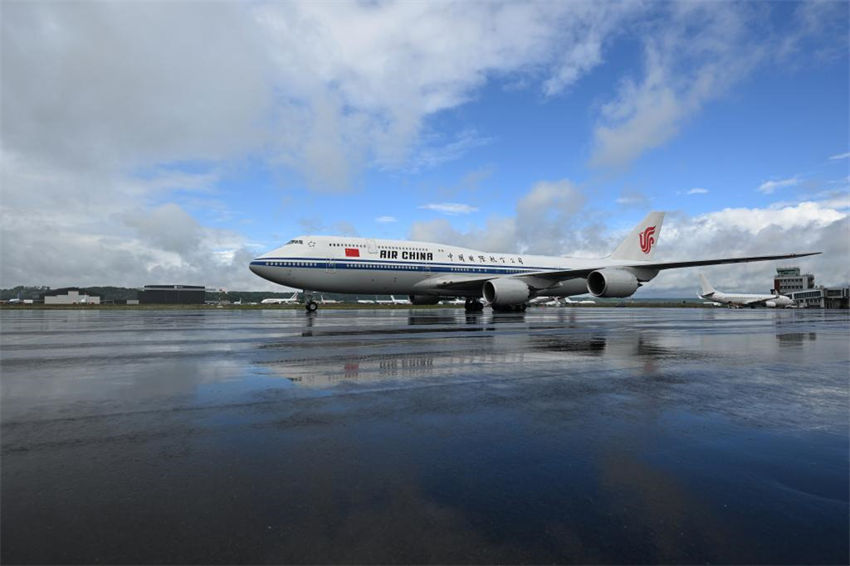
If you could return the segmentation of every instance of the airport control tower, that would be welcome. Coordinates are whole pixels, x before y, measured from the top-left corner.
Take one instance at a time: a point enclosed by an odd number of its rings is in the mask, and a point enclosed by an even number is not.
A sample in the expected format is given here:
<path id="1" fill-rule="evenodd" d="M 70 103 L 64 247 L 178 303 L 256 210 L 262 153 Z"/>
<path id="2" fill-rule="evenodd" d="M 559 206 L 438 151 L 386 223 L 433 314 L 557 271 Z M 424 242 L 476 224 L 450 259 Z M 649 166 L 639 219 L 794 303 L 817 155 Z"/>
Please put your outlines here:
<path id="1" fill-rule="evenodd" d="M 814 275 L 810 273 L 801 274 L 799 267 L 777 267 L 777 274 L 774 279 L 774 291 L 783 295 L 787 295 L 792 292 L 800 291 L 814 288 Z"/>

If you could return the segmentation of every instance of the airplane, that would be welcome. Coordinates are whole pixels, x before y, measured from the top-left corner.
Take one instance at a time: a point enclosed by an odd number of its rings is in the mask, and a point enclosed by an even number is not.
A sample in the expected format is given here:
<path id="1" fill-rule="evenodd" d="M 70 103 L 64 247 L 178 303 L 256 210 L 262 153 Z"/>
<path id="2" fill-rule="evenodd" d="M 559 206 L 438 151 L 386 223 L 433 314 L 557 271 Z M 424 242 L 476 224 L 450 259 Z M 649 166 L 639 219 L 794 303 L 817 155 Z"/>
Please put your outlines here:
<path id="1" fill-rule="evenodd" d="M 665 213 L 652 211 L 640 222 L 608 257 L 596 259 L 488 252 L 447 244 L 412 241 L 329 236 L 299 236 L 251 261 L 249 269 L 260 277 L 279 284 L 304 289 L 308 299 L 304 305 L 308 312 L 314 312 L 319 306 L 311 299 L 313 291 L 360 294 L 407 294 L 413 305 L 436 304 L 445 297 L 465 297 L 465 310 L 472 312 L 483 310 L 482 297 L 496 312 L 523 311 L 529 300 L 542 295 L 564 297 L 589 293 L 595 297 L 627 298 L 665 269 L 797 258 L 821 253 L 809 253 L 661 262 L 652 260 Z"/>
<path id="2" fill-rule="evenodd" d="M 298 302 L 298 292 L 296 291 L 291 297 L 285 298 L 267 298 L 261 300 L 261 304 L 294 304 Z"/>
<path id="3" fill-rule="evenodd" d="M 749 307 L 753 308 L 760 305 L 770 307 L 789 307 L 793 305 L 793 300 L 786 296 L 778 294 L 759 294 L 725 293 L 716 291 L 704 275 L 700 272 L 701 292 L 697 297 L 716 303 L 725 304 L 731 307 Z"/>

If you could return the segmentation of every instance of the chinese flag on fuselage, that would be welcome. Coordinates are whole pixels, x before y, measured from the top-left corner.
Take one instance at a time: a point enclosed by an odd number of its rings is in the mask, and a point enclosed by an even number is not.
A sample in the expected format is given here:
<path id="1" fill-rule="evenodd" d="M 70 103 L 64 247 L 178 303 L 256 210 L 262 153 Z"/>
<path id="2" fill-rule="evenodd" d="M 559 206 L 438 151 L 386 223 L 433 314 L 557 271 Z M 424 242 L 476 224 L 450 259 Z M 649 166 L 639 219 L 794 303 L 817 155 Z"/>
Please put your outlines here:
<path id="1" fill-rule="evenodd" d="M 345 248 L 345 256 L 348 257 L 360 257 L 359 250 L 360 249 L 354 248 Z"/>

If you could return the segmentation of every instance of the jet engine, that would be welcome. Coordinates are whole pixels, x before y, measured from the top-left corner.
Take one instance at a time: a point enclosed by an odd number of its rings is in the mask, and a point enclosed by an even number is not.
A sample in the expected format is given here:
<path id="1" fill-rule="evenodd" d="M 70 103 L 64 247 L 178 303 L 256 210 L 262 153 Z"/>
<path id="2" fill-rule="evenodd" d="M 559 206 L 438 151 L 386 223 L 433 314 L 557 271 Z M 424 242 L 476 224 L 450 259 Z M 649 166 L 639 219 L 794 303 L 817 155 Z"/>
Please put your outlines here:
<path id="1" fill-rule="evenodd" d="M 596 297 L 606 297 L 619 298 L 631 296 L 637 289 L 640 285 L 636 276 L 632 273 L 623 269 L 606 269 L 598 270 L 590 273 L 587 279 L 587 287 L 589 292 Z"/>
<path id="2" fill-rule="evenodd" d="M 770 308 L 774 308 L 777 306 L 777 302 L 775 301 L 766 301 L 765 304 L 765 306 Z"/>
<path id="3" fill-rule="evenodd" d="M 408 298 L 412 305 L 434 305 L 438 303 L 440 299 L 440 296 L 422 295 L 409 295 Z"/>
<path id="4" fill-rule="evenodd" d="M 509 278 L 498 278 L 484 282 L 483 293 L 485 299 L 493 305 L 500 306 L 523 304 L 528 300 L 531 294 L 531 290 L 528 285 L 519 279 Z"/>

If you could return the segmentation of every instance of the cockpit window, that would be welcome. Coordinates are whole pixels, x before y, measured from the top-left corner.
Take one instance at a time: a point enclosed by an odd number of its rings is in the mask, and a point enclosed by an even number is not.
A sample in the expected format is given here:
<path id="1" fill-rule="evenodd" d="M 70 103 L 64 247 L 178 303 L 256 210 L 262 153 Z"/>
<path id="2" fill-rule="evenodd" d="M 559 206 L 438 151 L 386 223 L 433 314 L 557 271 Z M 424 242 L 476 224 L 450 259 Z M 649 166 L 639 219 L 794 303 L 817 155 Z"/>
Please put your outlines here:
<path id="1" fill-rule="evenodd" d="M 303 240 L 297 239 L 293 239 L 286 243 L 285 245 L 298 244 L 303 244 Z"/>

